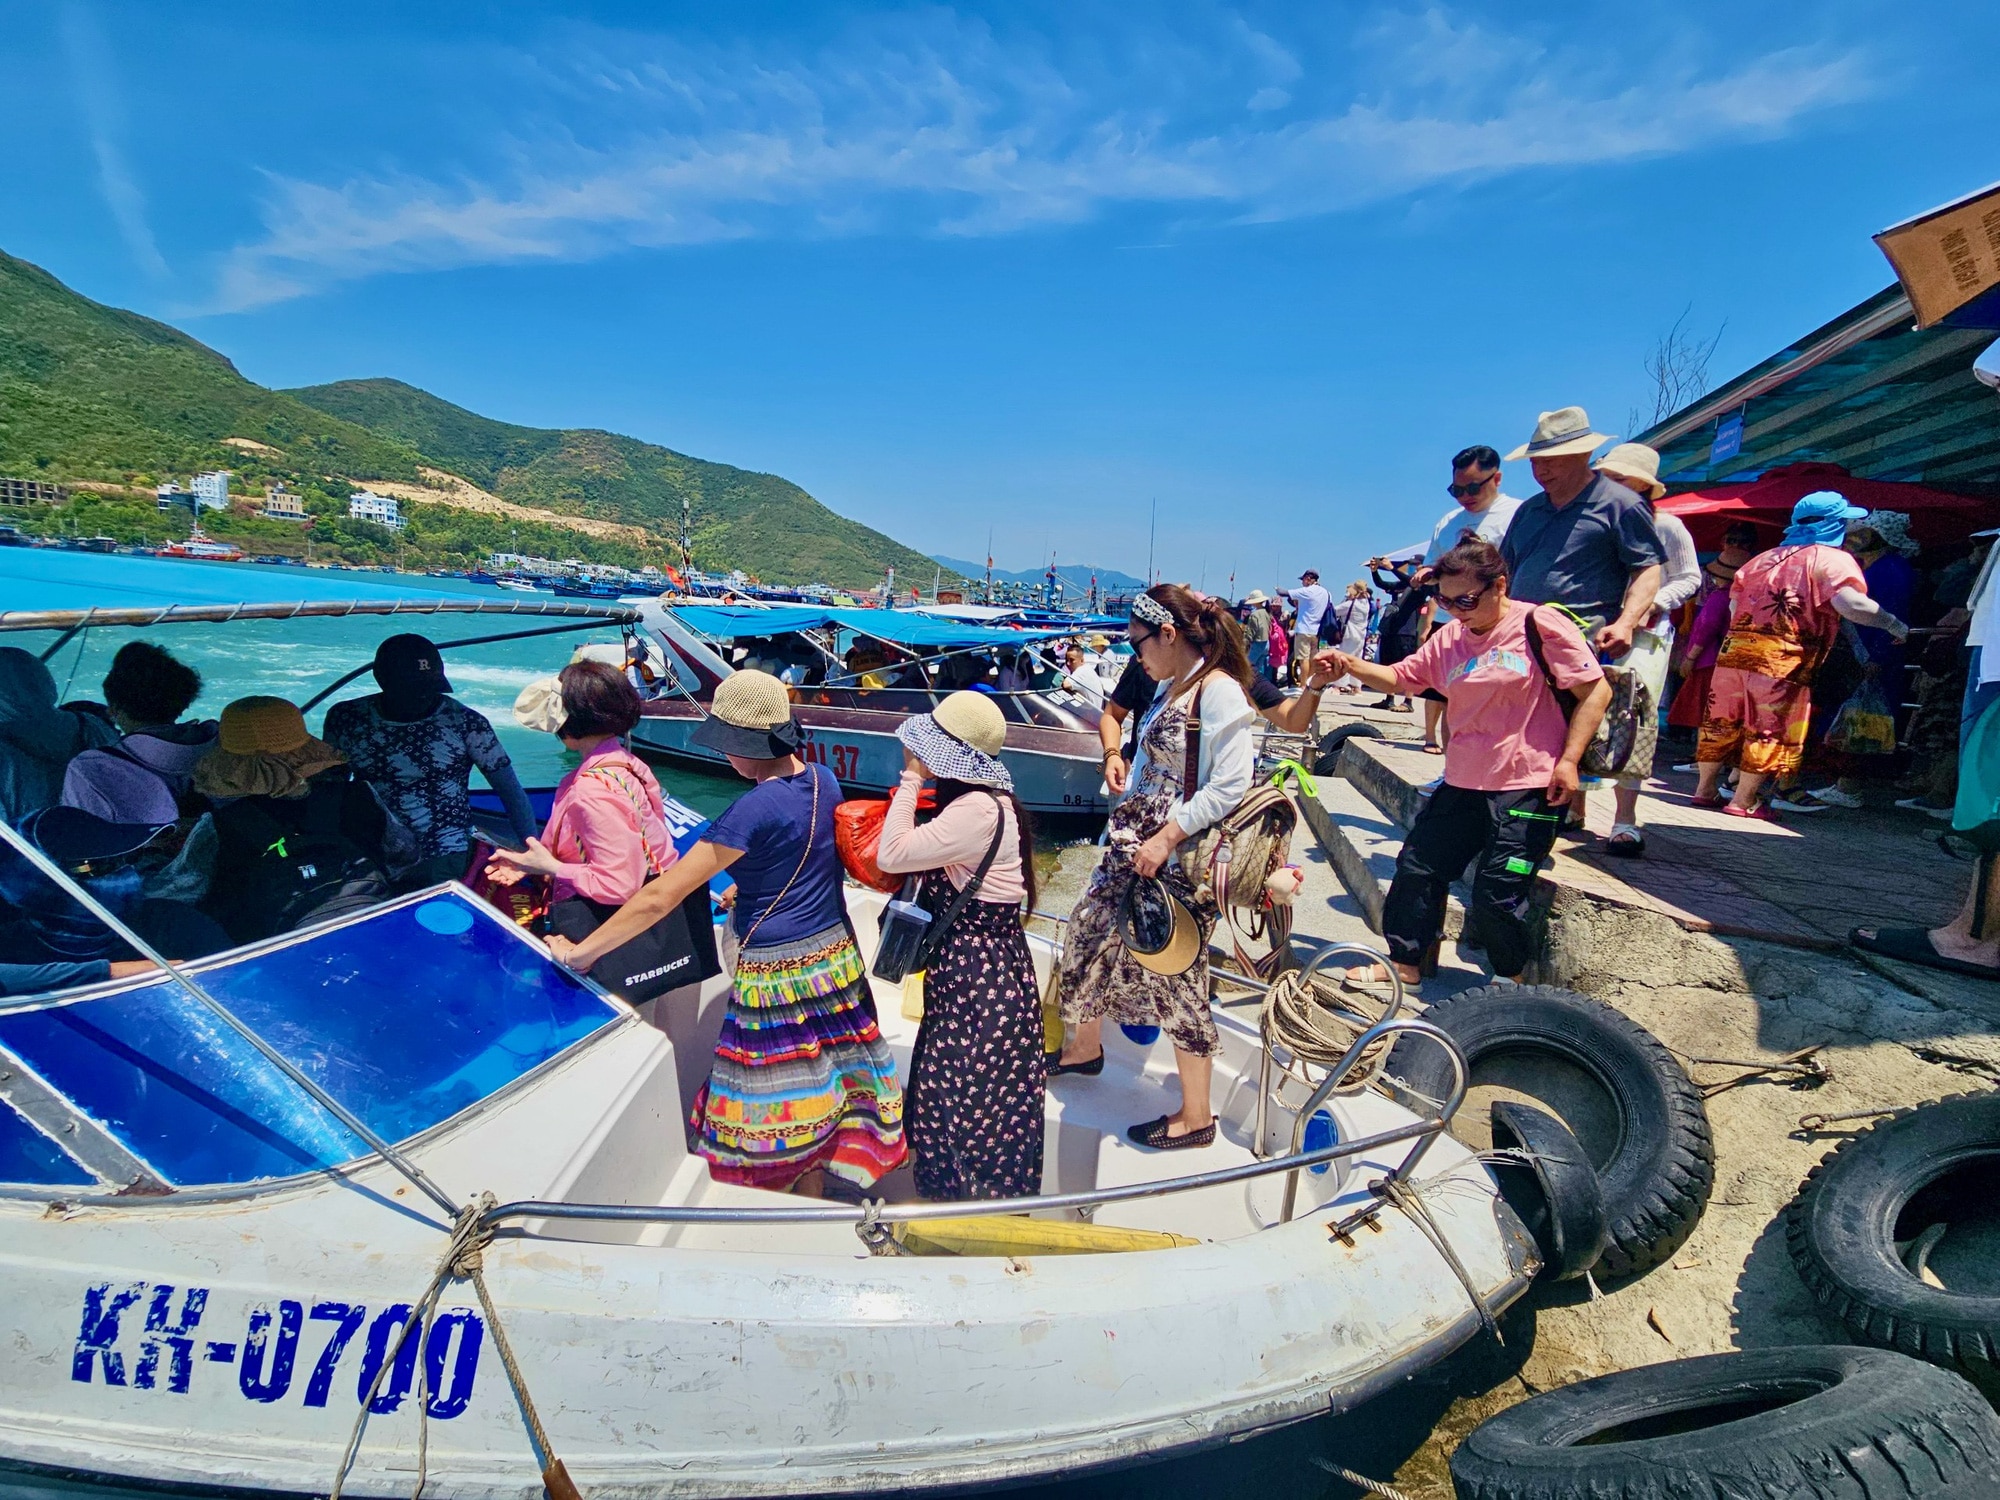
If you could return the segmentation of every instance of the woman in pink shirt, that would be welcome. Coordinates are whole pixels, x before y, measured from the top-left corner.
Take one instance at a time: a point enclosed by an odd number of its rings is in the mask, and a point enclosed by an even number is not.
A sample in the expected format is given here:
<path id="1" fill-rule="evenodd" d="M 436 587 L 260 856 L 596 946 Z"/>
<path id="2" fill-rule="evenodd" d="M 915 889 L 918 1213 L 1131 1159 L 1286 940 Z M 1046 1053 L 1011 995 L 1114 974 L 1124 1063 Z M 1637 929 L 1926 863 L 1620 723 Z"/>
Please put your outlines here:
<path id="1" fill-rule="evenodd" d="M 1527 917 L 1535 871 L 1548 854 L 1579 782 L 1578 766 L 1612 695 L 1591 648 L 1564 611 L 1510 600 L 1504 563 L 1494 545 L 1476 538 L 1460 542 L 1435 563 L 1437 602 L 1449 617 L 1414 653 L 1388 668 L 1334 652 L 1326 670 L 1350 671 L 1369 687 L 1397 696 L 1433 690 L 1444 694 L 1449 733 L 1443 782 L 1427 800 L 1407 835 L 1383 912 L 1382 930 L 1399 975 L 1413 985 L 1431 960 L 1442 929 L 1448 886 L 1478 857 L 1466 930 L 1482 939 L 1496 975 L 1517 980 L 1529 959 Z M 1551 683 L 1575 697 L 1570 713 L 1558 702 Z"/>
<path id="2" fill-rule="evenodd" d="M 622 739 L 638 721 L 641 701 L 627 677 L 605 662 L 572 662 L 560 675 L 562 720 L 553 731 L 582 762 L 558 784 L 542 836 L 528 839 L 525 851 L 498 849 L 484 872 L 495 884 L 510 885 L 529 873 L 553 876 L 549 929 L 575 941 L 586 936 L 678 858 L 665 820 L 661 791 L 651 769 L 624 747 Z"/>
<path id="3" fill-rule="evenodd" d="M 912 716 L 897 732 L 905 747 L 905 770 L 890 802 L 876 858 L 882 871 L 905 874 L 942 872 L 947 899 L 978 883 L 945 932 L 924 980 L 924 1015 L 916 1041 L 906 1102 L 906 1129 L 917 1192 L 927 1200 L 954 1201 L 1034 1196 L 1041 1188 L 1046 1070 L 1040 1000 L 1020 909 L 1033 904 L 1032 828 L 997 757 L 1005 741 L 1005 717 L 990 697 L 972 691 L 949 694 L 932 714 Z M 936 779 L 939 811 L 923 828 L 914 825 L 918 793 L 924 779 Z"/>

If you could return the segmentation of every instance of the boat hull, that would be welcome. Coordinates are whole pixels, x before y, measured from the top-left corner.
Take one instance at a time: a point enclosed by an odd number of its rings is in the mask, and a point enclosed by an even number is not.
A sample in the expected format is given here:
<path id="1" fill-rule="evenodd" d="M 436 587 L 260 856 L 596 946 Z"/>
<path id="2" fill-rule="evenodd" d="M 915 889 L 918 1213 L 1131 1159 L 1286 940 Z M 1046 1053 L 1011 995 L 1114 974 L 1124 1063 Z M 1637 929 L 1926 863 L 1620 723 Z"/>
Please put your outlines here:
<path id="1" fill-rule="evenodd" d="M 1042 815 L 1102 816 L 1108 812 L 1098 740 L 1095 733 L 1010 724 L 1000 758 L 1012 775 L 1018 797 L 1029 810 Z M 895 732 L 907 714 L 797 704 L 793 715 L 802 732 L 804 758 L 832 769 L 844 788 L 854 793 L 884 795 L 896 785 L 904 765 L 904 750 Z M 692 733 L 704 714 L 685 699 L 663 699 L 648 704 L 633 734 L 634 743 L 665 758 L 728 771 L 727 758 L 692 743 Z"/>

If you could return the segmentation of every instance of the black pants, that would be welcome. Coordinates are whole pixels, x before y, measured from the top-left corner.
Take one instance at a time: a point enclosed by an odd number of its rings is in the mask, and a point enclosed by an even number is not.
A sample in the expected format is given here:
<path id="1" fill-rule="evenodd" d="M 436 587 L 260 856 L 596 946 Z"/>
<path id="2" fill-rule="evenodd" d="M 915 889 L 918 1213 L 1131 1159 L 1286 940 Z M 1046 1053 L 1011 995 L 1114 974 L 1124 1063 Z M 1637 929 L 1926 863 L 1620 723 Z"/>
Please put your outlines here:
<path id="1" fill-rule="evenodd" d="M 1496 975 L 1517 977 L 1530 957 L 1527 920 L 1535 872 L 1553 846 L 1564 812 L 1548 805 L 1545 790 L 1479 791 L 1445 785 L 1432 795 L 1406 838 L 1383 910 L 1383 930 L 1392 960 L 1416 966 L 1442 930 L 1448 887 L 1477 856 L 1467 932 L 1483 942 Z"/>

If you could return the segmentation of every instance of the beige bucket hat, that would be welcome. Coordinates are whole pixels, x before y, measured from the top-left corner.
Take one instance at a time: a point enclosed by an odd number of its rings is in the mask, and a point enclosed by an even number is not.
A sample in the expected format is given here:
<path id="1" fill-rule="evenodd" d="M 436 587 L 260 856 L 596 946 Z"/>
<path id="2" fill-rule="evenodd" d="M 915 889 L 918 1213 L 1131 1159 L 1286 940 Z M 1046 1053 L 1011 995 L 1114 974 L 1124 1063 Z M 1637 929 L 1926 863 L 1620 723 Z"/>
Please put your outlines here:
<path id="1" fill-rule="evenodd" d="M 1646 498 L 1656 500 L 1665 495 L 1666 487 L 1658 478 L 1660 455 L 1656 450 L 1644 444 L 1625 442 L 1614 446 L 1596 461 L 1595 469 L 1634 490 Z"/>
<path id="2" fill-rule="evenodd" d="M 720 753 L 754 759 L 780 759 L 797 751 L 801 740 L 797 724 L 792 719 L 788 690 L 778 678 L 759 670 L 739 669 L 719 684 L 712 696 L 709 715 L 696 726 L 690 737 L 694 744 Z"/>
<path id="3" fill-rule="evenodd" d="M 1611 438 L 1607 435 L 1592 431 L 1586 410 L 1579 405 L 1540 413 L 1534 433 L 1530 440 L 1506 455 L 1507 460 L 1589 453 Z"/>
<path id="4" fill-rule="evenodd" d="M 1269 597 L 1262 589 L 1252 589 L 1244 598 L 1243 603 L 1252 606 L 1268 602 Z"/>

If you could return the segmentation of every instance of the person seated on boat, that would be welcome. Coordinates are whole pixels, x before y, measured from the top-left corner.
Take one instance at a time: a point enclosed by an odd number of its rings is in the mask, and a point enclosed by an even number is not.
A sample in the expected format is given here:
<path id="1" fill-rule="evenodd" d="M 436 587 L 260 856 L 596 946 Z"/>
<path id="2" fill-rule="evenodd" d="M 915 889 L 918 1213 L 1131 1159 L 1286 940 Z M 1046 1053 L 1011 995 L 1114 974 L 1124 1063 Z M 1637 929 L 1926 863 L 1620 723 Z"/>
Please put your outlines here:
<path id="1" fill-rule="evenodd" d="M 817 1195 L 831 1192 L 852 1198 L 904 1161 L 903 1102 L 895 1062 L 878 1029 L 865 968 L 850 933 L 832 813 L 843 795 L 830 770 L 799 759 L 801 736 L 783 685 L 768 674 L 738 671 L 719 684 L 692 742 L 725 756 L 737 773 L 755 783 L 664 876 L 649 883 L 617 913 L 580 943 L 550 938 L 551 954 L 572 969 L 587 973 L 604 955 L 640 934 L 721 871 L 728 870 L 738 886 L 731 920 L 742 948 L 709 1077 L 689 1111 L 690 1143 L 718 1181 Z"/>
<path id="2" fill-rule="evenodd" d="M 116 823 L 77 809 L 58 806 L 29 815 L 19 830 L 32 844 L 149 945 L 173 960 L 201 957 L 229 946 L 229 934 L 192 905 L 148 895 L 148 872 L 160 865 L 159 847 L 172 833 L 171 825 Z M 32 994 L 142 974 L 155 967 L 98 916 L 11 847 L 0 848 L 0 995 Z"/>
<path id="3" fill-rule="evenodd" d="M 872 644 L 857 642 L 845 653 L 844 664 L 852 686 L 876 690 L 888 685 L 887 674 L 882 670 L 886 660 L 884 649 Z"/>
<path id="4" fill-rule="evenodd" d="M 194 766 L 214 743 L 218 729 L 214 721 L 178 722 L 202 691 L 200 674 L 151 642 L 133 641 L 120 648 L 101 688 L 112 722 L 123 737 L 108 747 L 83 751 L 71 761 L 64 776 L 61 803 L 115 823 L 159 825 L 198 815 L 201 809 L 190 785 Z"/>
<path id="5" fill-rule="evenodd" d="M 368 783 L 355 777 L 339 749 L 309 734 L 299 707 L 281 698 L 254 695 L 228 704 L 222 712 L 217 742 L 194 768 L 193 788 L 216 804 L 213 819 L 218 841 L 212 881 L 203 905 L 238 944 L 256 941 L 313 922 L 363 909 L 391 894 L 391 871 L 413 861 L 416 847 L 412 833 L 394 822 Z"/>
<path id="6" fill-rule="evenodd" d="M 472 840 L 470 774 L 476 765 L 500 798 L 517 837 L 525 841 L 537 828 L 533 808 L 488 718 L 453 698 L 438 647 L 420 634 L 399 634 L 380 642 L 372 666 L 379 693 L 334 704 L 325 716 L 324 737 L 357 776 L 373 786 L 385 804 L 416 837 L 418 862 L 398 878 L 409 889 L 465 876 Z"/>
<path id="7" fill-rule="evenodd" d="M 917 1192 L 926 1199 L 948 1201 L 1035 1196 L 1042 1182 L 1046 1063 L 1039 989 L 1021 918 L 1035 900 L 1032 825 L 999 758 L 1007 723 L 991 697 L 960 691 L 944 698 L 933 713 L 911 716 L 896 731 L 904 747 L 904 770 L 890 801 L 877 852 L 879 868 L 892 875 L 942 871 L 951 891 L 963 892 L 977 878 L 978 887 L 947 928 L 924 976 L 924 1012 L 913 1054 L 906 1125 Z M 915 824 L 919 788 L 927 778 L 936 780 L 938 814 L 921 828 Z"/>
<path id="8" fill-rule="evenodd" d="M 1017 693 L 1031 690 L 1033 686 L 1032 667 L 1026 659 L 1026 653 L 1009 650 L 1001 652 L 995 683 L 996 690 L 1001 693 Z"/>
<path id="9" fill-rule="evenodd" d="M 890 687 L 925 690 L 931 686 L 923 660 L 919 655 L 899 651 L 890 659 L 892 664 L 898 660 L 902 663 L 890 679 Z"/>
<path id="10" fill-rule="evenodd" d="M 522 851 L 496 850 L 484 873 L 496 885 L 510 886 L 533 874 L 552 878 L 548 929 L 574 942 L 584 939 L 679 858 L 665 819 L 665 798 L 650 767 L 622 744 L 640 717 L 641 700 L 627 678 L 605 662 L 583 661 L 570 663 L 557 678 L 529 685 L 516 701 L 516 718 L 526 726 L 554 733 L 581 762 L 558 783 L 546 826 Z M 676 952 L 654 955 L 663 962 L 692 953 L 699 939 L 714 947 L 705 893 L 696 912 L 668 937 Z M 704 966 L 709 974 L 718 971 L 711 952 Z M 599 975 L 609 988 L 623 988 Z"/>
<path id="11" fill-rule="evenodd" d="M 32 812 L 55 805 L 60 799 L 65 773 L 71 761 L 82 751 L 115 743 L 120 733 L 108 716 L 77 706 L 58 707 L 58 690 L 48 667 L 34 654 L 16 647 L 0 647 L 0 817 L 14 825 Z"/>
<path id="12" fill-rule="evenodd" d="M 1216 1137 L 1209 1082 L 1220 1038 L 1210 1009 L 1208 938 L 1220 913 L 1211 900 L 1200 899 L 1176 854 L 1180 845 L 1234 810 L 1250 787 L 1254 771 L 1253 712 L 1245 692 L 1251 675 L 1241 629 L 1224 604 L 1176 584 L 1159 584 L 1134 598 L 1128 633 L 1144 672 L 1159 686 L 1143 716 L 1128 791 L 1111 813 L 1108 848 L 1071 916 L 1061 962 L 1060 981 L 1068 1039 L 1050 1074 L 1102 1072 L 1104 1021 L 1161 1027 L 1173 1042 L 1182 1091 L 1179 1111 L 1128 1129 L 1131 1141 L 1156 1150 L 1208 1146 Z M 1133 956 L 1120 934 L 1119 916 L 1134 882 L 1155 877 L 1193 918 L 1199 935 L 1189 968 L 1171 975 L 1150 971 Z M 1200 728 L 1194 787 L 1184 785 L 1191 715 Z M 1107 752 L 1107 778 L 1116 756 Z"/>
<path id="13" fill-rule="evenodd" d="M 1094 706 L 1102 706 L 1104 699 L 1104 686 L 1094 661 L 1090 658 L 1081 641 L 1072 640 L 1064 647 L 1064 669 L 1060 684 L 1069 691 L 1079 694 Z"/>

